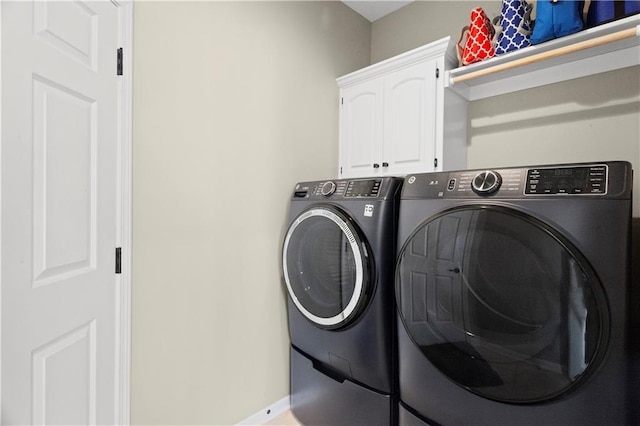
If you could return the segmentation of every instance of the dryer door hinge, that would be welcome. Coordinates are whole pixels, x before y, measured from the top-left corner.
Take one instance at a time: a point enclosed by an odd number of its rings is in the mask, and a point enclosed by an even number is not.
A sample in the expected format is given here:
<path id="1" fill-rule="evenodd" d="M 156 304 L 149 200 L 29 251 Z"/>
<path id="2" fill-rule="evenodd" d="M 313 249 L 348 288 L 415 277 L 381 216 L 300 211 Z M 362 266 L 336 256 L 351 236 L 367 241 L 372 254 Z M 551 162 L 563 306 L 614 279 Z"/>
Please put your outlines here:
<path id="1" fill-rule="evenodd" d="M 434 168 L 437 168 L 438 166 L 438 159 L 436 158 L 434 158 Z"/>
<path id="2" fill-rule="evenodd" d="M 121 266 L 122 268 L 121 261 L 121 247 L 117 247 L 115 250 L 115 273 L 117 274 L 121 274 Z"/>
<path id="3" fill-rule="evenodd" d="M 435 71 L 436 78 L 439 78 L 440 73 L 439 72 L 439 68 L 437 67 Z"/>
<path id="4" fill-rule="evenodd" d="M 123 75 L 123 48 L 118 48 L 117 51 L 117 75 L 119 76 Z"/>

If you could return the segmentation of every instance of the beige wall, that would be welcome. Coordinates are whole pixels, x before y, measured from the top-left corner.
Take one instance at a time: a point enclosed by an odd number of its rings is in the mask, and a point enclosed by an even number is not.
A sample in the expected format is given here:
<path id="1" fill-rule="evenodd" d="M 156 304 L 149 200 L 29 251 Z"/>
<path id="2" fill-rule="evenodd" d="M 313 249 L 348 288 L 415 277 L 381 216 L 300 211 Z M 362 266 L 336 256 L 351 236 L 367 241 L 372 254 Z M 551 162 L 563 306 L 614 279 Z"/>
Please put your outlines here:
<path id="1" fill-rule="evenodd" d="M 337 141 L 338 93 L 335 78 L 369 64 L 370 23 L 339 2 L 136 2 L 134 6 L 134 143 L 132 424 L 233 424 L 288 395 L 288 331 L 280 262 L 281 242 L 288 212 L 288 198 L 295 182 L 337 175 Z"/>
<path id="2" fill-rule="evenodd" d="M 467 167 L 471 168 L 584 161 L 620 160 L 631 161 L 636 171 L 640 170 L 640 67 L 633 67 L 625 69 L 469 103 L 469 121 Z M 467 24 L 470 10 L 479 4 L 491 18 L 500 12 L 501 1 L 417 1 L 373 23 L 371 55 L 373 61 L 379 61 L 448 35 L 458 39 L 461 27 Z M 635 191 L 634 216 L 640 216 L 640 191 Z M 640 188 L 640 172 L 636 172 L 634 185 Z"/>

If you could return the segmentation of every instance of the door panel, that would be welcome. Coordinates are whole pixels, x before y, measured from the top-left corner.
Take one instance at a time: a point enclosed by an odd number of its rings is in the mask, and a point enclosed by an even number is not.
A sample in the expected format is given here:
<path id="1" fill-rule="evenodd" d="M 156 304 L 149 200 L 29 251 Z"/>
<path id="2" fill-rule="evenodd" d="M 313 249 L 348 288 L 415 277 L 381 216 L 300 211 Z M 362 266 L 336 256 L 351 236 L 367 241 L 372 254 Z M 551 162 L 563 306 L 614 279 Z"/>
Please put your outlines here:
<path id="1" fill-rule="evenodd" d="M 33 424 L 96 424 L 96 387 L 97 377 L 96 366 L 98 357 L 96 343 L 96 321 L 90 323 L 55 339 L 34 350 L 32 363 L 33 373 Z"/>
<path id="2" fill-rule="evenodd" d="M 369 176 L 381 173 L 379 168 L 373 169 L 373 163 L 381 163 L 382 153 L 383 123 L 382 96 L 382 79 L 378 79 L 343 90 L 340 124 L 341 128 L 341 162 L 342 172 L 341 177 L 362 176 Z"/>
<path id="3" fill-rule="evenodd" d="M 54 48 L 75 59 L 95 71 L 97 65 L 98 37 L 98 15 L 89 5 L 81 2 L 59 2 L 36 1 L 33 6 L 34 32 L 35 37 L 40 38 Z"/>
<path id="4" fill-rule="evenodd" d="M 96 195 L 97 173 L 96 167 L 97 143 L 97 103 L 93 100 L 35 75 L 33 87 L 33 186 L 34 218 L 34 287 L 95 270 L 96 252 L 96 230 L 97 216 Z"/>
<path id="5" fill-rule="evenodd" d="M 433 161 L 435 153 L 436 121 L 436 78 L 435 74 L 437 62 L 433 60 L 409 67 L 391 75 L 385 79 L 384 96 L 384 113 L 385 121 L 384 136 L 383 159 L 395 173 L 401 174 L 418 170 L 428 171 L 433 169 Z"/>

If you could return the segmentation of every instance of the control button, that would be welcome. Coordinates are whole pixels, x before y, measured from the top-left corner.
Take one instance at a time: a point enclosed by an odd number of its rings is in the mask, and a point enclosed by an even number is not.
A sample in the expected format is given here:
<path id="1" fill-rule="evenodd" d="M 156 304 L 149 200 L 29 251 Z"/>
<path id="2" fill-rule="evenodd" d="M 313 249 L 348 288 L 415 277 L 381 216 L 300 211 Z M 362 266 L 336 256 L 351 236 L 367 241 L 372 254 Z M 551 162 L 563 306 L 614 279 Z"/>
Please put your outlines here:
<path id="1" fill-rule="evenodd" d="M 455 188 L 456 184 L 456 180 L 457 179 L 453 178 L 449 180 L 447 188 L 448 191 L 453 191 Z"/>
<path id="2" fill-rule="evenodd" d="M 328 196 L 334 193 L 336 189 L 336 185 L 333 181 L 328 181 L 323 184 L 321 190 L 321 194 L 324 196 Z"/>
<path id="3" fill-rule="evenodd" d="M 476 174 L 472 181 L 472 190 L 476 193 L 480 195 L 487 195 L 491 194 L 495 192 L 501 187 L 502 179 L 499 173 L 494 171 L 484 171 Z"/>

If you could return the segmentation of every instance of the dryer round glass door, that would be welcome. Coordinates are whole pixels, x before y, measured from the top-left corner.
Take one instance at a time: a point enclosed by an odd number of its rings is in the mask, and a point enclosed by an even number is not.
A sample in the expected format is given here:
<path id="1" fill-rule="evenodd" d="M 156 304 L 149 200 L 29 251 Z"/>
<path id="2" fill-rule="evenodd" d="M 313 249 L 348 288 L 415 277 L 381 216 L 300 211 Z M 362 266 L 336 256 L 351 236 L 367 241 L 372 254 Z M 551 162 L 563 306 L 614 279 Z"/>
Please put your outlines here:
<path id="1" fill-rule="evenodd" d="M 482 206 L 470 206 L 449 210 L 427 220 L 417 228 L 401 249 L 396 270 L 396 296 L 400 315 L 406 331 L 428 361 L 457 384 L 483 397 L 509 403 L 534 403 L 556 398 L 575 389 L 591 374 L 604 355 L 608 338 L 609 312 L 602 286 L 584 257 L 560 233 L 538 220 L 512 209 Z"/>
<path id="2" fill-rule="evenodd" d="M 307 318 L 319 326 L 326 328 L 335 328 L 343 326 L 355 318 L 366 303 L 370 290 L 371 269 L 368 251 L 359 231 L 346 215 L 337 209 L 329 207 L 315 207 L 302 212 L 291 224 L 285 238 L 283 250 L 283 268 L 285 281 L 291 299 L 299 311 Z"/>

